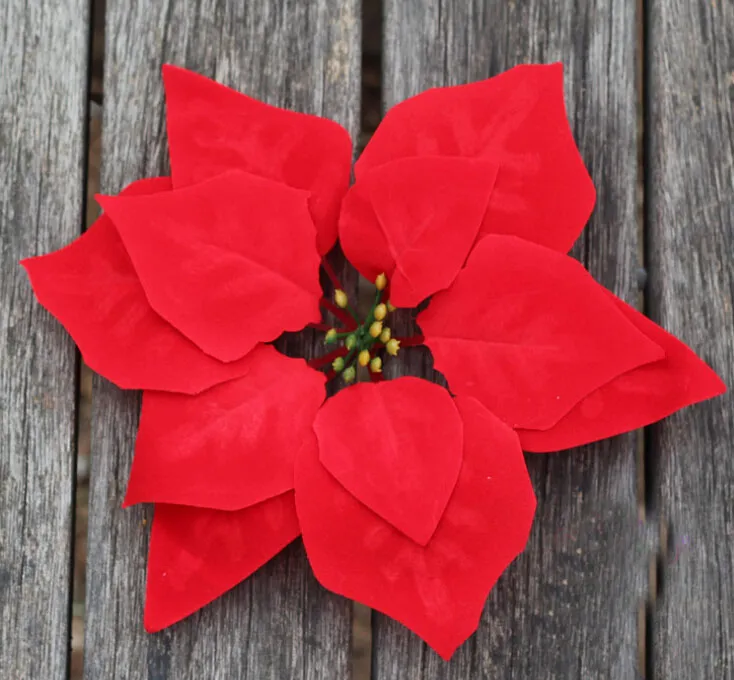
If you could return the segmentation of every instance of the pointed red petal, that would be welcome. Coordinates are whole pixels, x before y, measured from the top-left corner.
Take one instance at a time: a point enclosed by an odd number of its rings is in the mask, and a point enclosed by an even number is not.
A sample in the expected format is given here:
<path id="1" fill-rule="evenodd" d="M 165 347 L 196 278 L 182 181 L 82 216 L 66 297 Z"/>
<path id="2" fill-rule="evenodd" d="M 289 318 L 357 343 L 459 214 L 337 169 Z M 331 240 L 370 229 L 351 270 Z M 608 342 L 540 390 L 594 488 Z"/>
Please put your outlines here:
<path id="1" fill-rule="evenodd" d="M 495 581 L 526 544 L 535 508 L 535 499 L 516 435 L 475 400 L 461 397 L 455 401 L 463 421 L 464 438 L 463 461 L 458 482 L 435 533 L 426 547 L 416 544 L 353 497 L 320 463 L 315 441 L 306 442 L 296 461 L 296 505 L 307 553 L 317 579 L 330 590 L 363 603 L 393 617 L 414 631 L 446 659 L 477 627 L 485 600 Z"/>
<path id="2" fill-rule="evenodd" d="M 636 327 L 665 351 L 665 358 L 645 365 L 623 374 L 595 391 L 581 401 L 550 430 L 517 430 L 523 449 L 534 452 L 550 452 L 582 445 L 646 426 L 663 418 L 684 407 L 724 393 L 727 388 L 716 374 L 684 344 L 639 312 L 609 292 L 609 297 Z"/>
<path id="3" fill-rule="evenodd" d="M 419 315 L 418 321 L 435 361 L 436 368 L 445 375 L 453 392 L 474 397 L 513 428 L 547 429 L 553 426 L 582 399 L 601 386 L 625 372 L 663 357 L 662 349 L 636 328 L 578 262 L 560 253 L 515 237 L 491 235 L 481 240 L 451 288 L 435 296 L 427 309 Z"/>
<path id="4" fill-rule="evenodd" d="M 431 89 L 401 103 L 389 110 L 356 164 L 355 171 L 358 182 L 371 168 L 405 157 L 452 156 L 493 159 L 500 168 L 480 234 L 495 233 L 515 235 L 564 252 L 568 251 L 588 220 L 595 202 L 595 190 L 574 141 L 566 115 L 563 90 L 563 68 L 560 63 L 549 65 L 525 65 L 516 67 L 491 79 L 466 85 Z"/>
<path id="5" fill-rule="evenodd" d="M 362 383 L 343 390 L 327 401 L 316 417 L 314 428 L 318 439 L 322 464 L 350 493 L 372 510 L 416 542 L 424 546 L 433 534 L 454 488 L 461 467 L 462 447 L 462 427 L 460 417 L 448 392 L 442 387 L 418 378 L 405 377 L 378 383 Z"/>
<path id="6" fill-rule="evenodd" d="M 208 354 L 222 361 L 232 361 L 246 355 L 257 343 L 274 340 L 285 331 L 294 331 L 320 319 L 319 257 L 315 247 L 313 225 L 307 209 L 304 193 L 242 172 L 234 171 L 190 187 L 153 196 L 131 197 L 100 197 L 99 200 L 117 228 L 152 307 L 162 316 Z"/>
<path id="7" fill-rule="evenodd" d="M 162 504 L 156 505 L 150 541 L 144 622 L 147 632 L 156 632 L 190 615 L 245 579 L 262 566 L 296 538 L 300 534 L 292 491 L 259 504 L 234 512 Z"/>
<path id="8" fill-rule="evenodd" d="M 145 392 L 134 460 L 124 505 L 142 502 L 170 503 L 235 511 L 292 489 L 294 457 L 303 437 L 312 430 L 314 418 L 325 397 L 325 376 L 307 366 L 303 360 L 285 357 L 270 346 L 259 346 L 247 356 L 247 374 L 194 396 L 155 392 Z"/>
<path id="9" fill-rule="evenodd" d="M 320 255 L 328 252 L 335 243 L 340 202 L 348 187 L 351 169 L 352 147 L 349 132 L 331 120 L 278 108 L 248 97 L 202 76 L 174 66 L 164 65 L 163 72 L 167 109 L 167 125 L 173 183 L 176 188 L 193 184 L 231 169 L 239 169 L 310 192 L 309 207 L 318 231 L 318 248 Z"/>
<path id="10" fill-rule="evenodd" d="M 206 355 L 188 339 L 158 315 L 150 306 L 123 244 L 109 217 L 102 215 L 80 238 L 59 251 L 22 261 L 39 302 L 64 325 L 77 344 L 86 363 L 94 370 L 122 388 L 164 390 L 193 393 L 242 374 L 244 370 L 241 362 L 226 364 Z M 143 195 L 170 190 L 170 178 L 153 178 L 134 182 L 123 190 L 122 195 Z"/>
<path id="11" fill-rule="evenodd" d="M 400 159 L 364 173 L 348 193 L 344 201 L 340 218 L 339 236 L 345 255 L 364 277 L 373 281 L 380 272 L 387 273 L 391 285 L 390 300 L 397 307 L 414 307 L 430 295 L 449 286 L 464 263 L 481 225 L 497 174 L 497 166 L 493 161 L 461 158 L 425 157 Z"/>

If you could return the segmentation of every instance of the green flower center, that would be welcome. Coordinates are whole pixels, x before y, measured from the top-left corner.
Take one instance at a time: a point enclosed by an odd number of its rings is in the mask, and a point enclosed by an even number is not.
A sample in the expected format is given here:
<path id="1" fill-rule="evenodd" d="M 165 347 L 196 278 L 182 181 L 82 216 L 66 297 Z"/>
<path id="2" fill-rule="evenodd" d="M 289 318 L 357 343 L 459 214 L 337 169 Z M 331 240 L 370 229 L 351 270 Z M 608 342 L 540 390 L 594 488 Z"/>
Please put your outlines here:
<path id="1" fill-rule="evenodd" d="M 382 373 L 383 357 L 387 355 L 397 356 L 401 342 L 391 337 L 391 329 L 386 325 L 388 316 L 394 309 L 389 303 L 382 300 L 387 281 L 383 274 L 376 278 L 376 293 L 370 309 L 365 319 L 361 321 L 353 309 L 345 292 L 340 289 L 335 290 L 334 301 L 339 308 L 347 311 L 354 321 L 356 328 L 344 332 L 332 327 L 326 334 L 324 342 L 328 345 L 336 344 L 343 346 L 345 354 L 334 359 L 332 366 L 335 373 L 340 374 L 346 383 L 356 380 L 357 365 L 368 367 L 373 376 Z"/>

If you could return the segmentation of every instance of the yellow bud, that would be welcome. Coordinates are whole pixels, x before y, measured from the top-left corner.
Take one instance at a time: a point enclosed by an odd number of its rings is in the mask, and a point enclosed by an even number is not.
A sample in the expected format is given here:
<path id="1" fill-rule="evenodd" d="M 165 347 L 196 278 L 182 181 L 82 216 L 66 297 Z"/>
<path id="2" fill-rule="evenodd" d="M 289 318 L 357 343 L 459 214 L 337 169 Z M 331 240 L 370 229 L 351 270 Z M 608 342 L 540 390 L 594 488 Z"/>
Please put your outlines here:
<path id="1" fill-rule="evenodd" d="M 336 329 L 332 328 L 326 333 L 325 338 L 325 343 L 327 344 L 331 344 L 337 341 L 337 333 Z"/>
<path id="2" fill-rule="evenodd" d="M 385 327 L 382 331 L 379 338 L 382 343 L 385 344 L 390 340 L 391 336 L 391 330 L 389 327 Z"/>
<path id="3" fill-rule="evenodd" d="M 333 370 L 337 373 L 341 372 L 344 368 L 345 364 L 344 360 L 342 357 L 338 357 L 332 362 L 332 366 Z"/>
<path id="4" fill-rule="evenodd" d="M 400 341 L 394 338 L 389 340 L 386 344 L 386 349 L 388 353 L 392 356 L 397 356 L 398 352 L 400 348 Z"/>
<path id="5" fill-rule="evenodd" d="M 349 366 L 343 371 L 342 376 L 344 382 L 349 383 L 353 382 L 356 377 L 356 370 L 354 366 Z"/>
<path id="6" fill-rule="evenodd" d="M 388 299 L 387 306 L 388 311 L 392 313 L 392 312 L 396 311 L 396 307 L 392 305 L 390 301 Z"/>
<path id="7" fill-rule="evenodd" d="M 382 332 L 383 326 L 381 321 L 376 321 L 371 324 L 369 329 L 369 333 L 372 338 L 377 338 Z"/>
<path id="8" fill-rule="evenodd" d="M 343 309 L 347 307 L 348 303 L 348 298 L 345 292 L 341 289 L 337 289 L 334 293 L 334 300 L 337 306 Z"/>
<path id="9" fill-rule="evenodd" d="M 367 366 L 370 361 L 370 353 L 367 349 L 360 351 L 358 358 L 358 362 L 362 367 Z"/>
<path id="10" fill-rule="evenodd" d="M 379 303 L 375 308 L 373 313 L 375 319 L 381 321 L 386 317 L 387 313 L 387 306 L 383 303 Z"/>
<path id="11" fill-rule="evenodd" d="M 384 290 L 387 285 L 387 278 L 385 273 L 381 273 L 376 277 L 375 281 L 375 285 L 377 289 L 381 291 Z"/>
<path id="12" fill-rule="evenodd" d="M 345 343 L 345 347 L 349 350 L 353 349 L 355 347 L 357 340 L 356 336 L 353 334 L 351 334 L 346 337 Z"/>
<path id="13" fill-rule="evenodd" d="M 374 357 L 370 362 L 369 366 L 371 373 L 380 373 L 382 368 L 382 361 L 380 357 Z"/>

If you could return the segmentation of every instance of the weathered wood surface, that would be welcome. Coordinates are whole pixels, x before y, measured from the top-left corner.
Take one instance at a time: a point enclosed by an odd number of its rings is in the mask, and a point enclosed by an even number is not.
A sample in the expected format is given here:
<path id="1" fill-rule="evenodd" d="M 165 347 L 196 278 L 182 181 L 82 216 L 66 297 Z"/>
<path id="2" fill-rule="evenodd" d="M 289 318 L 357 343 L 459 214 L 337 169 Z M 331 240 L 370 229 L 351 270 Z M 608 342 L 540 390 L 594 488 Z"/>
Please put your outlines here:
<path id="1" fill-rule="evenodd" d="M 648 3 L 648 67 L 649 155 L 647 159 L 649 315 L 690 344 L 716 369 L 731 389 L 734 384 L 734 271 L 732 267 L 734 248 L 734 14 L 731 2 L 703 0 L 654 0 Z M 652 429 L 650 444 L 656 465 L 657 513 L 669 536 L 669 552 L 662 564 L 661 592 L 654 617 L 653 662 L 654 678 L 734 678 L 734 430 L 731 396 L 727 395 L 677 414 Z"/>
<path id="2" fill-rule="evenodd" d="M 536 522 L 526 552 L 510 567 L 490 596 L 479 632 L 446 664 L 407 629 L 381 615 L 374 616 L 374 680 L 429 678 L 555 679 L 560 678 L 634 678 L 639 672 L 637 654 L 637 609 L 646 588 L 646 531 L 638 525 L 636 501 L 636 437 L 633 433 L 601 444 L 552 456 L 526 456 L 538 499 Z M 639 248 L 637 209 L 636 28 L 636 2 L 630 0 L 556 1 L 534 0 L 453 2 L 449 0 L 385 0 L 384 100 L 386 108 L 430 86 L 456 84 L 487 77 L 519 63 L 563 61 L 566 71 L 566 98 L 572 128 L 599 192 L 597 206 L 587 231 L 573 251 L 598 280 L 631 303 L 636 303 Z M 417 356 L 405 370 L 412 373 L 425 371 L 425 356 Z"/>
<path id="3" fill-rule="evenodd" d="M 119 510 L 131 461 L 139 407 L 138 395 L 123 393 L 98 378 L 94 390 L 85 675 L 89 680 L 113 678 L 197 679 L 222 678 L 341 680 L 348 677 L 351 610 L 349 602 L 325 592 L 312 577 L 299 541 L 251 578 L 197 614 L 166 631 L 152 636 L 143 632 L 142 619 L 147 549 L 151 508 Z M 270 103 L 331 117 L 346 125 L 356 139 L 359 113 L 360 6 L 358 0 L 268 1 L 204 0 L 130 3 L 125 0 L 107 1 L 102 189 L 113 193 L 133 179 L 165 172 L 167 156 L 160 65 L 166 61 L 186 66 Z"/>
<path id="4" fill-rule="evenodd" d="M 83 221 L 84 155 L 87 72 L 87 1 L 33 2 L 4 1 L 0 36 L 0 314 L 0 678 L 60 678 L 66 675 L 69 657 L 75 443 L 77 359 L 73 344 L 56 321 L 34 302 L 30 285 L 17 260 L 60 248 L 80 233 Z"/>

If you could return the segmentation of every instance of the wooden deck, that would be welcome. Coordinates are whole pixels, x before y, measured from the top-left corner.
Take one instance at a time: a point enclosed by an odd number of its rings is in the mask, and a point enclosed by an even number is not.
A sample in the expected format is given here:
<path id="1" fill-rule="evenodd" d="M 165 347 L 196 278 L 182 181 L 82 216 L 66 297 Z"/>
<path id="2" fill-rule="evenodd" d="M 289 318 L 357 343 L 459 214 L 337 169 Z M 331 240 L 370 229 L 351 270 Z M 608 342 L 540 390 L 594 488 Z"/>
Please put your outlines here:
<path id="1" fill-rule="evenodd" d="M 519 63 L 562 60 L 566 69 L 566 100 L 574 133 L 598 191 L 597 209 L 575 252 L 597 279 L 691 345 L 732 387 L 734 380 L 734 4 L 729 0 L 382 0 L 382 96 L 386 108 L 427 87 L 484 78 Z M 502 680 L 734 678 L 734 430 L 730 395 L 683 411 L 649 430 L 553 456 L 527 456 L 539 506 L 530 542 L 490 595 L 479 632 L 446 664 L 409 631 L 377 613 L 372 617 L 372 680 L 489 678 Z M 69 674 L 75 471 L 78 433 L 79 359 L 72 342 L 57 323 L 35 303 L 18 259 L 66 245 L 84 228 L 91 12 L 88 0 L 5 0 L 0 40 L 0 652 L 0 679 L 63 679 Z M 352 606 L 320 588 L 310 573 L 299 541 L 241 585 L 194 616 L 158 635 L 143 632 L 142 615 L 150 508 L 120 509 L 138 420 L 139 397 L 94 379 L 84 678 L 343 680 L 351 676 Z M 363 12 L 361 0 L 107 0 L 103 120 L 102 190 L 111 194 L 135 178 L 167 172 L 161 63 L 181 64 L 273 104 L 332 117 L 359 138 Z M 400 371 L 429 376 L 427 356 L 413 353 Z M 300 354 L 315 351 L 307 339 Z"/>

